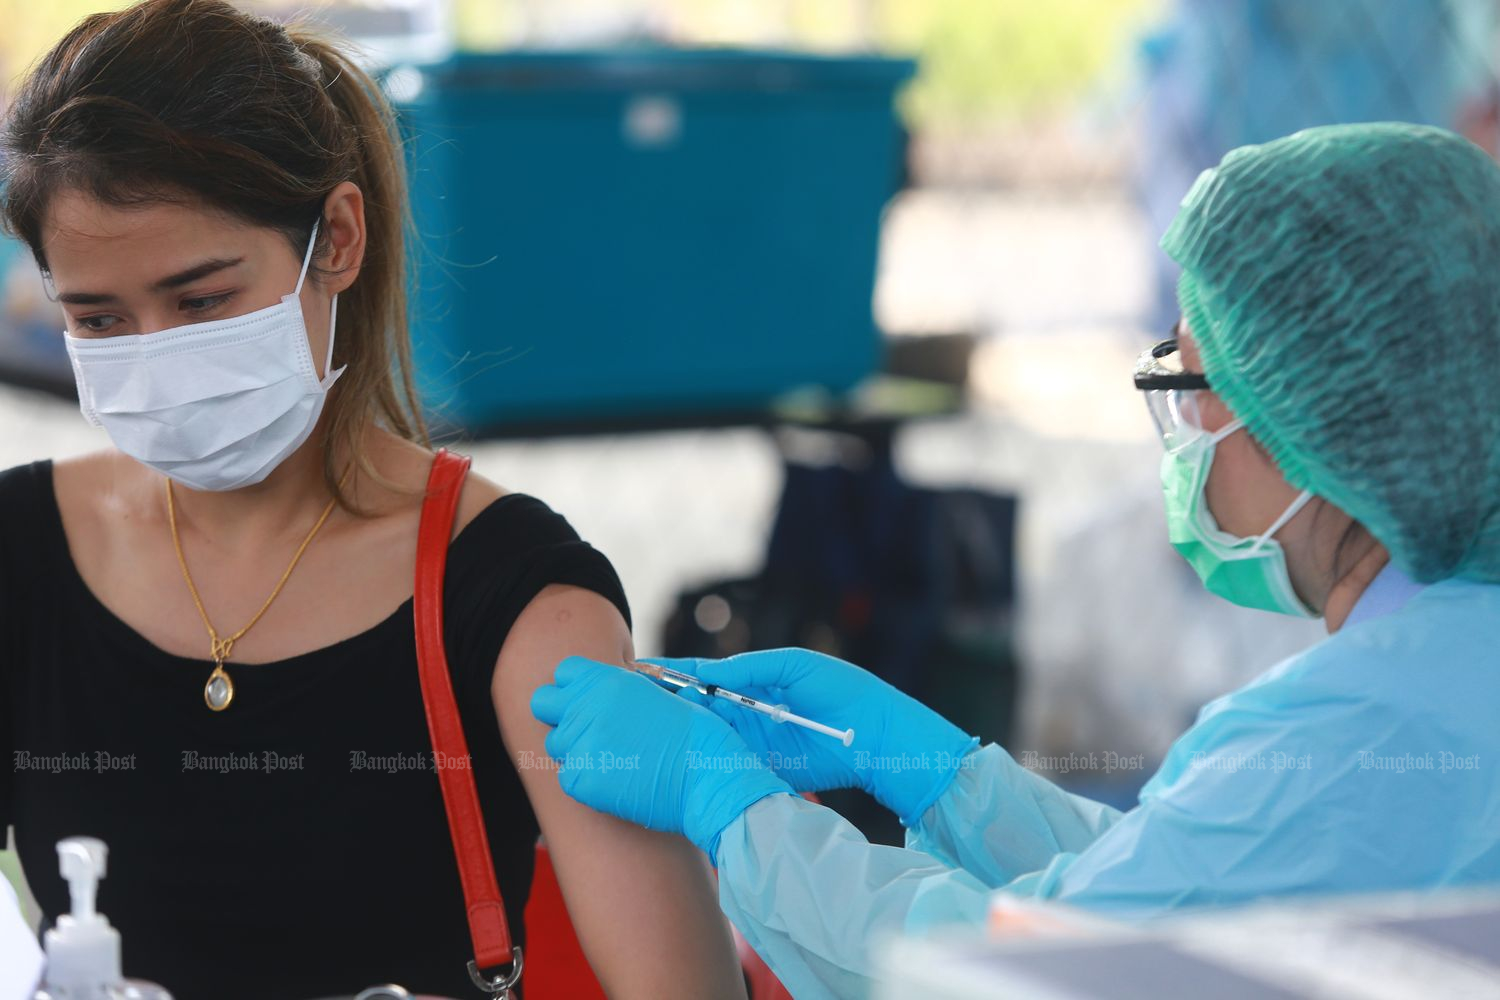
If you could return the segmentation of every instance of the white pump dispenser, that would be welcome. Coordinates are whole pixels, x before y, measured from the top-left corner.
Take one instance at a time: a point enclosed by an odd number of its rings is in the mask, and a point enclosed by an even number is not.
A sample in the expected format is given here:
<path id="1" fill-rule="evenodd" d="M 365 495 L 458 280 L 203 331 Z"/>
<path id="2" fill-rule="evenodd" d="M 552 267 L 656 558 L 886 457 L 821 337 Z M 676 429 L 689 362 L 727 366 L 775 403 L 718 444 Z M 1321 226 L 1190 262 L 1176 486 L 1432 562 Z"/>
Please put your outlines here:
<path id="1" fill-rule="evenodd" d="M 101 839 L 87 837 L 71 837 L 57 842 L 62 877 L 69 882 L 72 913 L 59 915 L 55 926 L 45 933 L 46 969 L 43 980 L 44 988 L 36 994 L 36 1000 L 117 1000 L 128 997 L 144 1000 L 171 1000 L 169 993 L 153 984 L 122 981 L 120 935 L 95 908 L 98 880 L 106 874 L 107 847 Z"/>

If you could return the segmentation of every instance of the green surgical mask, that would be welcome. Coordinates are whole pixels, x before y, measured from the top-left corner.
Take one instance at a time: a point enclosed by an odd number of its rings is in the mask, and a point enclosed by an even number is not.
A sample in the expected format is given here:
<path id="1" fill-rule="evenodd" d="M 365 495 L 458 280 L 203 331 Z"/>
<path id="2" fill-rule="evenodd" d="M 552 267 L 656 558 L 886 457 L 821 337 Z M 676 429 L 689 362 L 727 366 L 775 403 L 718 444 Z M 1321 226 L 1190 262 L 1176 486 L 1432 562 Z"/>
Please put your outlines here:
<path id="1" fill-rule="evenodd" d="M 1220 529 L 1208 508 L 1204 492 L 1216 444 L 1244 426 L 1237 419 L 1213 434 L 1202 432 L 1168 450 L 1163 459 L 1162 472 L 1169 540 L 1197 573 L 1207 590 L 1237 605 L 1301 617 L 1320 617 L 1296 595 L 1287 569 L 1283 547 L 1272 538 L 1313 496 L 1306 490 L 1258 538 L 1240 538 Z"/>

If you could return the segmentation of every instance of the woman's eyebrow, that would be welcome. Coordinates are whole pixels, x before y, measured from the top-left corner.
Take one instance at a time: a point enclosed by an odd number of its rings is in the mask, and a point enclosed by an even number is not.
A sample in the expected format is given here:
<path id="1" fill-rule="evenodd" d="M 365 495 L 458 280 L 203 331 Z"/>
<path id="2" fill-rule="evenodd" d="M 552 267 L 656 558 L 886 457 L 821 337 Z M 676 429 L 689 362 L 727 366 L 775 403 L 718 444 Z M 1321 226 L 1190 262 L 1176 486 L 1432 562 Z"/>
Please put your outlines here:
<path id="1" fill-rule="evenodd" d="M 243 262 L 244 256 L 233 258 L 217 258 L 206 260 L 194 266 L 161 279 L 152 285 L 152 291 L 168 290 L 182 286 Z M 57 295 L 58 301 L 66 304 L 83 305 L 94 305 L 111 303 L 119 300 L 119 296 L 109 293 L 68 292 Z"/>
<path id="2" fill-rule="evenodd" d="M 240 263 L 245 259 L 241 256 L 236 258 L 221 258 L 211 259 L 160 280 L 153 285 L 153 290 L 160 291 L 179 287 Z"/>

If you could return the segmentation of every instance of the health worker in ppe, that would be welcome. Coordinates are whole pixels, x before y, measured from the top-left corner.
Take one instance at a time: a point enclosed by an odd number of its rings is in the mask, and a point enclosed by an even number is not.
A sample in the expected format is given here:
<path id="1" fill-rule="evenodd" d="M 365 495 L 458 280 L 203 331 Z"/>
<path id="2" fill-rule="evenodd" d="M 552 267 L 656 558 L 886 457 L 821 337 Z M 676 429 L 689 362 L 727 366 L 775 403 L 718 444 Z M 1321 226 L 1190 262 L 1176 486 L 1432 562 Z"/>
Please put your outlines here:
<path id="1" fill-rule="evenodd" d="M 690 838 L 717 863 L 721 906 L 797 997 L 862 995 L 872 986 L 882 936 L 985 922 L 993 893 L 1054 900 L 1126 920 L 1281 896 L 1457 886 L 1500 881 L 1500 203 L 1500 167 L 1471 143 L 1439 128 L 1381 123 L 1319 128 L 1232 152 L 1194 184 L 1162 243 L 1184 269 L 1175 337 L 1145 353 L 1134 375 L 1161 429 L 1168 536 L 1214 593 L 1245 606 L 1326 619 L 1330 637 L 1205 707 L 1125 813 L 1063 791 L 856 666 L 804 650 L 781 650 L 674 666 L 857 735 L 851 745 L 727 705 L 674 696 L 644 677 L 570 658 L 533 698 L 566 792 L 598 809 Z M 794 792 L 860 786 L 898 814 L 908 831 L 905 849 L 870 844 L 839 816 Z M 605 774 L 565 763 L 602 752 L 639 757 L 639 769 Z"/>

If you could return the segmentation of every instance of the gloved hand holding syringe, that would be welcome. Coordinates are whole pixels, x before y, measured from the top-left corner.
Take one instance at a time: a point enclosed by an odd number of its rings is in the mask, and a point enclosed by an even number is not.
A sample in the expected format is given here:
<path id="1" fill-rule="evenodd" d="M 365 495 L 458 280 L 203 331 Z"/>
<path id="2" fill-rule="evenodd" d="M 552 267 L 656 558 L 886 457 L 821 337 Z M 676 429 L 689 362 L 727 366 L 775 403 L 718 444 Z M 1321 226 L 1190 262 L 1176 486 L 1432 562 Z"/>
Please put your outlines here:
<path id="1" fill-rule="evenodd" d="M 766 715 L 778 723 L 791 723 L 825 734 L 841 741 L 844 746 L 850 746 L 854 738 L 854 729 L 839 730 L 788 711 L 787 705 L 772 705 L 703 681 L 689 674 L 647 662 L 632 661 L 633 668 L 657 681 L 675 688 L 691 688 L 707 696 L 720 698 L 740 706 Z"/>

